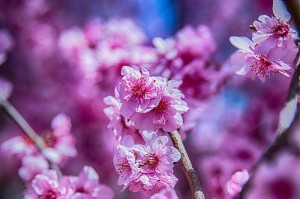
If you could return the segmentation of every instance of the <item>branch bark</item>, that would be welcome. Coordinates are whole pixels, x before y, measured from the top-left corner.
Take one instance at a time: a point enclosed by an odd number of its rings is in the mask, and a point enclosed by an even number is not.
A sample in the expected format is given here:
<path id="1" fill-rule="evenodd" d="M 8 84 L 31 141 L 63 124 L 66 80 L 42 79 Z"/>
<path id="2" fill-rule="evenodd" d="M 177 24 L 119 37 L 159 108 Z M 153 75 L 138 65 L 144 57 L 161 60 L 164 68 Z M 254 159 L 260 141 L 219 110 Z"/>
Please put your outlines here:
<path id="1" fill-rule="evenodd" d="M 179 162 L 181 166 L 188 181 L 190 187 L 193 194 L 194 199 L 205 199 L 204 193 L 202 191 L 199 180 L 198 175 L 191 162 L 186 150 L 184 146 L 180 135 L 177 130 L 172 132 L 169 133 L 169 134 L 174 145 L 179 151 L 181 155 L 181 158 Z"/>

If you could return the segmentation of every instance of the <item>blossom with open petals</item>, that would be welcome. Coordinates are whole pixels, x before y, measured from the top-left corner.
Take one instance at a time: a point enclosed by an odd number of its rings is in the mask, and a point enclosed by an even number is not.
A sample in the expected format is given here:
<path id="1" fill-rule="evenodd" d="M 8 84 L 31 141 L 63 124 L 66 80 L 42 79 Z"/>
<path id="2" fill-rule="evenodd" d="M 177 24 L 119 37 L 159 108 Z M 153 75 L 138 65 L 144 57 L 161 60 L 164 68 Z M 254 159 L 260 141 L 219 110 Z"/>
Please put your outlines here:
<path id="1" fill-rule="evenodd" d="M 267 54 L 261 54 L 254 46 L 251 40 L 245 37 L 231 37 L 230 39 L 231 43 L 239 49 L 238 51 L 234 53 L 231 57 L 231 61 L 233 68 L 238 75 L 244 75 L 247 77 L 254 79 L 257 77 L 264 83 L 266 77 L 270 77 L 270 73 L 279 73 L 289 78 L 287 71 L 291 69 L 291 67 L 280 59 L 275 59 Z"/>
<path id="2" fill-rule="evenodd" d="M 128 66 L 123 66 L 121 73 L 123 77 L 121 82 L 117 88 L 120 96 L 119 97 L 122 104 L 120 111 L 123 116 L 131 116 L 136 112 L 140 112 L 144 110 L 157 104 L 160 99 L 159 93 L 159 89 L 156 84 L 154 79 L 150 77 L 149 71 L 143 68 L 139 71 Z"/>

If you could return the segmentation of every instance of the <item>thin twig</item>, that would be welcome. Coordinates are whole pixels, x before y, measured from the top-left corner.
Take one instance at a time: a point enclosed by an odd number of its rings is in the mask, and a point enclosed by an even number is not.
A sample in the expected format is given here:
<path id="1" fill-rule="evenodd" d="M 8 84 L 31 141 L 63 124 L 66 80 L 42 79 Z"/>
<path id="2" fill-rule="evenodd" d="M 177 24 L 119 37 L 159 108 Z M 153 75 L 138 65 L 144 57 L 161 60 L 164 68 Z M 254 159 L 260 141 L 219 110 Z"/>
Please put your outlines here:
<path id="1" fill-rule="evenodd" d="M 47 158 L 43 153 L 43 152 L 45 148 L 45 143 L 43 139 L 36 133 L 24 118 L 14 107 L 10 102 L 6 101 L 1 101 L 1 104 L 0 104 L 5 111 L 8 115 L 23 131 L 34 143 L 38 149 L 43 155 L 48 162 L 50 166 L 50 168 L 54 169 L 61 178 L 62 174 L 62 173 L 58 166 Z"/>
<path id="2" fill-rule="evenodd" d="M 204 193 L 202 191 L 199 180 L 198 175 L 195 169 L 194 169 L 189 157 L 184 146 L 180 135 L 177 130 L 172 132 L 169 133 L 169 134 L 174 145 L 179 151 L 181 155 L 181 158 L 179 162 L 181 166 L 188 181 L 190 187 L 193 194 L 194 199 L 205 199 Z"/>

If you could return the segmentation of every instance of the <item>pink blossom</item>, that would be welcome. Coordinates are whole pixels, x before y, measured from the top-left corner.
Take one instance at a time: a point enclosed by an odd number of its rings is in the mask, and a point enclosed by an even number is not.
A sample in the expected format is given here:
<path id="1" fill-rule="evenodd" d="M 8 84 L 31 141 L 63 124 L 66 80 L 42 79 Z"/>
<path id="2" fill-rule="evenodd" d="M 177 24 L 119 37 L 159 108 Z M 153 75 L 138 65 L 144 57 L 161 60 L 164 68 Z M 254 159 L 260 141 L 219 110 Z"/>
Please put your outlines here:
<path id="1" fill-rule="evenodd" d="M 143 173 L 149 173 L 158 172 L 156 173 L 172 172 L 173 170 L 173 163 L 179 161 L 180 157 L 181 157 L 180 154 L 177 149 L 171 146 L 167 146 L 168 141 L 168 137 L 166 136 L 159 136 L 154 132 L 148 132 L 144 131 L 143 133 L 143 137 L 145 141 L 145 145 L 140 145 L 133 148 L 139 147 L 137 148 L 145 153 L 143 159 L 144 164 L 141 168 L 143 169 Z"/>
<path id="2" fill-rule="evenodd" d="M 60 186 L 60 183 L 56 172 L 52 170 L 48 170 L 41 174 L 36 175 L 35 177 L 30 184 L 30 185 L 27 190 L 24 197 L 26 199 L 34 199 L 47 198 L 56 199 L 54 198 L 61 199 L 68 199 L 73 191 L 70 187 Z"/>
<path id="3" fill-rule="evenodd" d="M 174 131 L 179 128 L 183 125 L 183 119 L 181 114 L 187 112 L 188 108 L 187 103 L 182 99 L 183 95 L 178 89 L 180 82 L 174 80 L 168 81 L 163 78 L 157 78 L 156 83 L 160 85 L 162 93 L 161 92 L 161 97 L 158 103 L 153 107 L 151 109 L 144 112 L 137 112 L 130 117 L 135 123 L 136 128 L 143 130 L 157 130 L 161 128 L 166 132 Z"/>
<path id="4" fill-rule="evenodd" d="M 132 20 L 126 19 L 119 20 L 113 19 L 114 20 L 110 20 L 105 26 L 105 29 L 104 34 L 105 38 L 104 43 L 107 42 L 111 47 L 112 48 L 119 48 L 121 47 L 133 45 L 140 44 L 144 43 L 146 41 L 146 37 L 142 30 L 137 26 L 136 25 Z"/>
<path id="5" fill-rule="evenodd" d="M 174 188 L 178 180 L 174 175 L 175 174 L 169 173 L 145 174 L 141 173 L 138 177 L 132 180 L 129 189 L 130 191 L 135 192 L 145 191 L 158 192 L 162 190 L 163 189 L 169 189 Z"/>
<path id="6" fill-rule="evenodd" d="M 174 189 L 164 189 L 159 192 L 154 194 L 149 198 L 152 199 L 179 199 L 179 198 L 176 193 Z"/>
<path id="7" fill-rule="evenodd" d="M 134 144 L 133 139 L 129 136 L 125 136 L 121 143 L 117 147 L 117 152 L 115 153 L 114 160 L 115 167 L 117 171 L 120 175 L 119 180 L 119 185 L 123 184 L 125 188 L 129 186 L 129 189 L 134 192 L 141 191 L 153 191 L 157 192 L 165 188 L 173 188 L 177 182 L 177 178 L 173 174 L 173 163 L 179 161 L 180 157 L 180 154 L 177 149 L 171 146 L 167 146 L 168 138 L 167 136 L 159 136 L 154 132 L 143 132 L 143 137 L 145 141 L 145 145 L 139 144 Z"/>
<path id="8" fill-rule="evenodd" d="M 269 17 L 265 15 L 259 16 L 259 21 L 254 21 L 254 26 L 256 30 L 253 34 L 253 40 L 256 44 L 256 47 L 258 51 L 266 53 L 270 57 L 274 59 L 279 59 L 291 66 L 294 64 L 298 51 L 297 45 L 295 43 L 296 38 L 297 40 L 297 35 L 296 31 L 291 28 L 289 23 L 280 19 L 273 17 Z"/>
<path id="9" fill-rule="evenodd" d="M 247 181 L 249 179 L 249 175 L 247 170 L 243 169 L 245 170 L 235 172 L 232 176 L 231 178 L 226 184 L 227 193 L 231 196 L 234 196 L 241 191 L 242 187 Z"/>
<path id="10" fill-rule="evenodd" d="M 279 59 L 274 59 L 267 54 L 261 54 L 257 52 L 255 47 L 253 47 L 253 43 L 246 37 L 231 37 L 230 39 L 231 43 L 239 49 L 238 51 L 231 56 L 231 63 L 233 68 L 236 72 L 236 74 L 240 75 L 244 75 L 247 77 L 254 79 L 257 77 L 264 83 L 266 77 L 270 77 L 271 72 L 276 73 L 280 73 L 285 76 L 289 78 L 289 74 L 285 71 L 291 70 L 291 67 Z"/>
<path id="11" fill-rule="evenodd" d="M 278 158 L 272 162 L 266 163 L 259 168 L 254 178 L 253 183 L 250 190 L 248 191 L 247 198 L 251 199 L 255 199 L 263 197 L 267 199 L 295 199 L 299 198 L 300 190 L 299 191 L 300 182 L 299 175 L 300 177 L 299 160 L 299 156 L 295 157 L 291 154 L 285 153 L 279 154 Z"/>
<path id="12" fill-rule="evenodd" d="M 75 142 L 74 138 L 72 134 L 70 134 L 71 127 L 71 123 L 70 119 L 67 115 L 63 114 L 60 114 L 53 118 L 53 119 L 51 123 L 52 131 L 46 133 L 44 136 L 46 147 L 43 151 L 43 154 L 47 157 L 52 161 L 57 163 L 61 163 L 66 157 L 74 157 L 78 154 L 77 153 L 75 146 Z"/>
<path id="13" fill-rule="evenodd" d="M 12 37 L 11 36 L 7 31 L 1 30 L 0 33 L 0 65 L 6 60 L 7 56 L 7 52 L 14 46 L 14 42 Z"/>
<path id="14" fill-rule="evenodd" d="M 89 166 L 85 166 L 80 173 L 78 177 L 72 176 L 66 176 L 61 180 L 61 184 L 62 184 L 68 187 L 68 186 L 73 188 L 71 189 L 75 191 L 72 193 L 70 199 L 101 199 L 112 199 L 114 195 L 112 191 L 109 187 L 105 185 L 99 184 L 99 177 L 95 170 L 91 167 Z"/>
<path id="15" fill-rule="evenodd" d="M 108 125 L 108 129 L 115 135 L 117 140 L 120 141 L 125 135 L 129 135 L 133 137 L 135 143 L 142 143 L 143 139 L 141 135 L 138 130 L 134 127 L 134 122 L 132 121 L 128 118 L 121 115 L 120 111 L 121 103 L 115 98 L 111 96 L 108 96 L 104 98 L 104 100 L 105 104 L 109 106 L 108 107 L 104 109 L 104 113 L 106 114 L 110 121 Z"/>
<path id="16" fill-rule="evenodd" d="M 130 182 L 137 176 L 138 176 L 139 169 L 139 165 L 137 161 L 137 157 L 138 153 L 131 149 L 132 146 L 133 148 L 134 142 L 131 136 L 123 136 L 125 137 L 121 140 L 120 144 L 117 145 L 115 154 L 114 155 L 113 160 L 115 168 L 118 174 L 120 175 L 118 180 L 118 184 L 120 185 L 124 185 L 124 189 L 129 186 Z"/>
<path id="17" fill-rule="evenodd" d="M 49 168 L 49 164 L 48 163 L 43 156 L 39 155 L 29 155 L 22 158 L 22 166 L 19 170 L 18 172 L 20 177 L 24 180 L 27 181 L 31 181 L 34 177 L 36 175 L 40 173 L 41 173 Z"/>
<path id="18" fill-rule="evenodd" d="M 0 104 L 2 101 L 6 101 L 10 96 L 12 92 L 13 86 L 11 83 L 4 79 L 0 77 Z"/>
<path id="19" fill-rule="evenodd" d="M 199 25 L 198 27 L 194 28 L 188 25 L 178 32 L 174 38 L 169 38 L 165 39 L 159 38 L 153 38 L 153 44 L 157 53 L 158 61 L 157 65 L 155 65 L 156 70 L 161 72 L 157 73 L 165 76 L 173 76 L 175 75 L 179 77 L 183 76 L 182 72 L 186 67 L 186 66 L 195 61 L 200 62 L 206 62 L 210 57 L 215 50 L 216 46 L 215 42 L 208 27 L 203 25 Z"/>
<path id="20" fill-rule="evenodd" d="M 117 88 L 120 96 L 120 100 L 122 104 L 120 111 L 122 115 L 127 117 L 132 115 L 136 112 L 141 112 L 150 107 L 154 107 L 160 99 L 159 88 L 155 83 L 156 79 L 150 78 L 149 73 L 146 69 L 142 68 L 141 71 L 132 68 L 128 66 L 123 66 L 121 73 L 123 77 L 121 82 Z"/>
<path id="21" fill-rule="evenodd" d="M 36 153 L 37 149 L 34 143 L 30 138 L 23 136 L 17 136 L 7 140 L 1 144 L 1 149 L 5 155 L 16 155 L 22 158 L 26 155 L 32 155 L 35 151 Z"/>
<path id="22" fill-rule="evenodd" d="M 193 29 L 190 25 L 185 27 L 177 33 L 176 38 L 176 48 L 181 55 L 182 59 L 183 59 L 184 63 L 188 63 L 192 60 L 188 60 L 191 58 L 200 58 L 204 60 L 205 60 L 215 51 L 216 47 L 215 41 L 214 40 L 208 27 L 204 25 L 201 25 Z"/>

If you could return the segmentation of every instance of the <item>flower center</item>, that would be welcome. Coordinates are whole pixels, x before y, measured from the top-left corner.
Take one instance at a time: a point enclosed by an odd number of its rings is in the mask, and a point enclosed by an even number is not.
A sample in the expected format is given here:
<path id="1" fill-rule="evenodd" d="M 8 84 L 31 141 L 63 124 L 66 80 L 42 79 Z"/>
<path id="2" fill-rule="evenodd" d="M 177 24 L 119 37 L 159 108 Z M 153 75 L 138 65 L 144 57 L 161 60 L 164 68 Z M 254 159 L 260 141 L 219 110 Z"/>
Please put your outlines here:
<path id="1" fill-rule="evenodd" d="M 44 139 L 45 137 L 45 142 L 47 147 L 54 147 L 57 142 L 57 138 L 54 134 L 53 132 L 48 132 L 46 133 Z"/>
<path id="2" fill-rule="evenodd" d="M 168 105 L 168 103 L 166 101 L 162 100 L 161 100 L 158 105 L 154 108 L 153 109 L 154 112 L 157 113 L 162 113 L 165 109 L 166 111 L 166 109 Z"/>
<path id="3" fill-rule="evenodd" d="M 146 165 L 150 167 L 150 168 L 154 168 L 158 165 L 159 161 L 159 158 L 154 154 L 150 154 L 149 156 L 148 154 L 146 161 Z"/>
<path id="4" fill-rule="evenodd" d="M 272 32 L 274 36 L 279 37 L 283 37 L 287 35 L 289 31 L 289 25 L 284 23 L 280 21 L 279 20 L 277 25 L 276 23 L 276 25 L 272 27 Z"/>
<path id="5" fill-rule="evenodd" d="M 146 82 L 144 78 L 140 78 L 142 79 L 139 79 L 135 85 L 133 86 L 131 90 L 132 90 L 133 95 L 137 97 L 141 97 L 145 95 L 147 91 L 146 87 L 144 86 L 146 86 Z"/>
<path id="6" fill-rule="evenodd" d="M 126 173 L 124 174 L 129 173 L 131 172 L 131 170 L 130 166 L 127 160 L 126 159 L 122 159 L 121 162 L 119 158 L 119 162 L 120 161 L 117 165 L 118 166 L 117 171 L 120 175 L 121 174 Z"/>
<path id="7" fill-rule="evenodd" d="M 270 70 L 270 66 L 272 65 L 272 62 L 268 60 L 263 56 L 262 55 L 258 55 L 256 58 L 256 60 L 249 66 L 253 69 L 250 69 L 255 72 L 258 76 L 260 76 L 264 77 L 268 75 Z M 276 72 L 275 70 L 274 72 Z"/>
<path id="8" fill-rule="evenodd" d="M 87 193 L 87 191 L 82 187 L 78 187 L 77 189 L 76 187 L 76 192 L 79 193 Z"/>
<path id="9" fill-rule="evenodd" d="M 39 198 L 44 199 L 56 199 L 57 197 L 57 193 L 56 192 L 52 190 L 48 190 L 46 194 L 43 195 Z"/>

